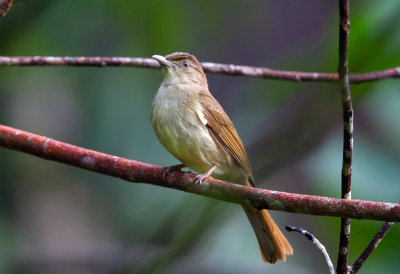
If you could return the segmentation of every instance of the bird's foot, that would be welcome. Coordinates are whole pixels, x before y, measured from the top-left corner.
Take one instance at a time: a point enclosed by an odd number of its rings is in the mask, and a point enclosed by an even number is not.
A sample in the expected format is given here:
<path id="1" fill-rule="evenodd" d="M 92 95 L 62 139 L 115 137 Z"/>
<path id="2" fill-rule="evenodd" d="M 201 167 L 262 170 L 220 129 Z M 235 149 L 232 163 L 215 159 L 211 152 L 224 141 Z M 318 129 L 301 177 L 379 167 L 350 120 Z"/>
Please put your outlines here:
<path id="1" fill-rule="evenodd" d="M 182 171 L 180 170 L 186 166 L 183 164 L 179 164 L 177 165 L 172 166 L 168 167 L 165 167 L 163 171 L 163 179 L 165 182 L 166 178 L 170 172 L 175 171 Z"/>
<path id="2" fill-rule="evenodd" d="M 197 175 L 195 180 L 195 184 L 202 184 L 203 181 L 211 176 L 211 175 L 215 170 L 218 167 L 215 165 L 205 173 L 201 175 Z"/>

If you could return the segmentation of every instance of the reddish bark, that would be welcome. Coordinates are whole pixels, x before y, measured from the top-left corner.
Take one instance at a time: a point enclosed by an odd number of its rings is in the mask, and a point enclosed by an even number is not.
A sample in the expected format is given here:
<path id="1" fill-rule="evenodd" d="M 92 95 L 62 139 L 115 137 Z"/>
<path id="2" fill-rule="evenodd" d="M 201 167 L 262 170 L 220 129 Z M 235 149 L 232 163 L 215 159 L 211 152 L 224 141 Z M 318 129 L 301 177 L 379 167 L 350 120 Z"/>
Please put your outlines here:
<path id="1" fill-rule="evenodd" d="M 124 66 L 150 68 L 159 68 L 160 66 L 156 61 L 150 58 L 107 57 L 43 57 L 39 56 L 31 57 L 0 57 L 0 65 L 5 66 L 94 66 L 98 67 L 111 66 Z M 253 67 L 240 65 L 226 64 L 222 64 L 207 62 L 203 62 L 202 66 L 205 72 L 224 74 L 234 76 L 244 76 L 302 82 L 306 81 L 313 82 L 339 82 L 338 74 L 334 73 L 301 72 L 276 70 L 260 67 Z M 400 78 L 400 67 L 395 68 L 358 74 L 349 74 L 350 83 L 355 84 L 376 81 L 389 78 Z"/>
<path id="2" fill-rule="evenodd" d="M 199 184 L 195 183 L 196 175 L 191 173 L 176 171 L 171 171 L 163 181 L 163 174 L 164 168 L 86 149 L 27 132 L 2 125 L 0 125 L 0 146 L 28 153 L 46 159 L 60 162 L 115 177 L 132 182 L 139 182 L 181 190 L 221 200 L 255 207 L 259 209 L 264 208 L 283 211 L 314 215 L 342 217 L 360 219 L 382 220 L 396 222 L 400 222 L 400 204 L 357 200 L 349 200 L 307 195 L 288 193 L 242 186 L 210 178 Z"/>

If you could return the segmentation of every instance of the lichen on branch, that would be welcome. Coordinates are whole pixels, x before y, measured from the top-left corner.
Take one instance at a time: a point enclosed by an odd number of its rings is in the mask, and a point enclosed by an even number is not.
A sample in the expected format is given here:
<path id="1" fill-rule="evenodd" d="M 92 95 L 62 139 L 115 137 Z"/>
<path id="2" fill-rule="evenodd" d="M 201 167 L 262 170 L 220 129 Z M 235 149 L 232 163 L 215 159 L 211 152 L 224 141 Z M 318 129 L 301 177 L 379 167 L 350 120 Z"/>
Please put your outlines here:
<path id="1" fill-rule="evenodd" d="M 46 159 L 59 162 L 126 180 L 135 183 L 143 183 L 170 188 L 193 193 L 225 201 L 253 207 L 259 209 L 268 209 L 313 215 L 342 217 L 360 219 L 381 220 L 395 222 L 400 222 L 400 204 L 357 200 L 348 200 L 317 196 L 290 193 L 254 188 L 230 183 L 210 178 L 200 184 L 196 183 L 196 175 L 191 173 L 172 170 L 164 180 L 163 176 L 164 168 L 153 165 L 106 154 L 65 143 L 49 138 L 2 125 L 0 125 L 0 146 L 20 151 Z"/>

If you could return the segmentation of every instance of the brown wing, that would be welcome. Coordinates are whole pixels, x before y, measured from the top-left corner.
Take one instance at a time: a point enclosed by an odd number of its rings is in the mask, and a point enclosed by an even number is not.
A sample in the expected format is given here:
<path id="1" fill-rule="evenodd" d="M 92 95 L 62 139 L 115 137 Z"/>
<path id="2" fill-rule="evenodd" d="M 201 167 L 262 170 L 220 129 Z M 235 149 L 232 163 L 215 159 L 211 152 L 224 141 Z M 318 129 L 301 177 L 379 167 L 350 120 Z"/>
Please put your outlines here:
<path id="1" fill-rule="evenodd" d="M 249 175 L 250 185 L 254 186 L 254 181 L 251 166 L 244 148 L 242 143 L 232 123 L 227 115 L 220 105 L 212 95 L 208 91 L 200 94 L 200 102 L 203 108 L 203 113 L 204 117 L 207 121 L 207 126 L 210 132 L 214 139 L 223 150 L 231 155 L 243 168 Z"/>

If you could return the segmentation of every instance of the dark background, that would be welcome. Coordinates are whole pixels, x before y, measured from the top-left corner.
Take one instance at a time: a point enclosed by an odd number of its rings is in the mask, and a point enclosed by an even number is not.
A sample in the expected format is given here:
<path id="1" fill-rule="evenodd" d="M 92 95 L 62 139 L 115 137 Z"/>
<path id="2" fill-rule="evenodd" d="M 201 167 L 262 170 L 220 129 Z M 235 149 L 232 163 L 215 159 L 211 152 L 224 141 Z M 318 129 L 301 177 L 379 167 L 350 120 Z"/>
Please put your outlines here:
<path id="1" fill-rule="evenodd" d="M 152 271 L 159 273 L 325 273 L 328 269 L 320 252 L 300 234 L 284 232 L 294 248 L 294 255 L 274 266 L 263 264 L 253 231 L 239 206 L 169 189 L 126 182 L 6 149 L 0 147 L 0 273 L 144 273 Z M 179 51 L 191 52 L 201 61 L 239 64 L 300 71 L 336 72 L 338 60 L 338 1 L 161 1 L 135 1 L 25 0 L 13 6 L 5 18 L 0 20 L 0 56 L 114 56 L 147 57 Z M 164 166 L 178 164 L 157 141 L 149 120 L 150 105 L 162 78 L 159 70 L 131 68 L 39 67 L 0 67 L 0 123 L 98 151 Z M 249 153 L 258 186 L 281 191 L 339 197 L 342 150 L 342 112 L 338 83 L 302 83 L 208 74 L 210 89 L 233 121 Z M 399 203 L 400 189 L 400 93 L 398 80 L 385 80 L 368 84 L 352 85 L 355 120 L 352 198 Z M 366 72 L 400 66 L 400 1 L 371 1 L 350 1 L 351 24 L 349 56 L 351 72 Z M 271 212 L 281 230 L 288 224 L 305 228 L 320 239 L 336 264 L 340 219 L 278 212 Z M 400 231 L 396 224 L 362 269 L 361 273 L 398 272 Z M 383 222 L 353 220 L 349 261 L 353 263 L 381 226 Z"/>

